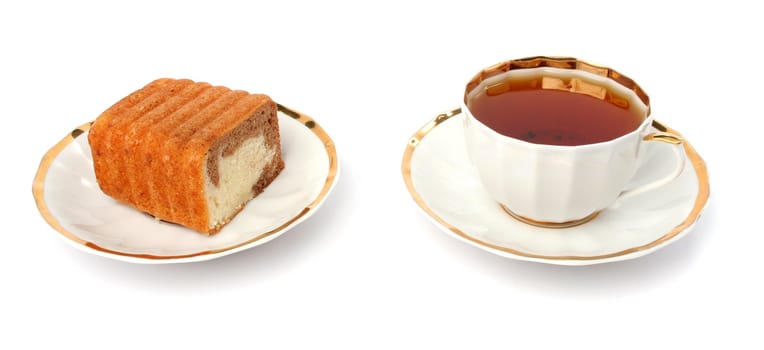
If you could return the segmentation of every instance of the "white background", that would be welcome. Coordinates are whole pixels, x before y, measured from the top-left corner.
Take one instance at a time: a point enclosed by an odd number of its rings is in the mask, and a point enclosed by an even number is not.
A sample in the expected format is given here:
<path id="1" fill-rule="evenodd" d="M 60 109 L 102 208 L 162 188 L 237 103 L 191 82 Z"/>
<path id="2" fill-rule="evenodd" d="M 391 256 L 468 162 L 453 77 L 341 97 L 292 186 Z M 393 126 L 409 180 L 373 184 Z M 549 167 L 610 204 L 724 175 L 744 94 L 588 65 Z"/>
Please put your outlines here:
<path id="1" fill-rule="evenodd" d="M 764 83 L 761 59 L 762 12 L 740 2 L 665 2 L 661 4 L 571 1 L 434 2 L 388 1 L 377 3 L 321 1 L 232 4 L 223 1 L 168 4 L 157 2 L 94 3 L 18 1 L 0 5 L 0 110 L 6 128 L 2 138 L 4 202 L 0 299 L 0 348 L 232 348 L 602 348 L 687 348 L 706 345 L 716 348 L 762 348 L 764 230 L 761 225 L 760 140 Z M 534 55 L 567 55 L 610 66 L 635 79 L 651 96 L 654 116 L 685 135 L 708 163 L 711 179 L 711 203 L 689 236 L 649 256 L 629 261 L 585 267 L 563 267 L 516 261 L 495 256 L 446 236 L 422 216 L 403 185 L 399 166 L 408 137 L 435 115 L 458 105 L 465 82 L 481 68 L 504 60 Z M 110 260 L 73 249 L 38 214 L 30 189 L 41 156 L 73 128 L 91 119 L 126 94 L 162 76 L 199 80 L 270 95 L 277 101 L 314 117 L 334 139 L 340 154 L 342 176 L 330 198 L 315 216 L 269 244 L 213 261 L 175 265 L 138 265 Z"/>

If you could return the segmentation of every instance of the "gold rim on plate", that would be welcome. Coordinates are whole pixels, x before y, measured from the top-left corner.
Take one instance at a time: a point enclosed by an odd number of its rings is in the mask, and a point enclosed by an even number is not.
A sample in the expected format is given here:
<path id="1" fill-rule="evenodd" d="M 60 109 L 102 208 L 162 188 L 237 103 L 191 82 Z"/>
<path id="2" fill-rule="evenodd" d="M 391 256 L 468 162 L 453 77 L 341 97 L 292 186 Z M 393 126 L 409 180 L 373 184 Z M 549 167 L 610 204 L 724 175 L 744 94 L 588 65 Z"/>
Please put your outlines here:
<path id="1" fill-rule="evenodd" d="M 329 170 L 324 184 L 318 196 L 295 216 L 291 218 L 278 227 L 240 243 L 224 248 L 203 251 L 182 255 L 160 255 L 127 253 L 106 248 L 89 241 L 83 239 L 64 228 L 59 221 L 50 211 L 44 198 L 45 180 L 50 167 L 61 151 L 78 137 L 89 130 L 93 122 L 86 123 L 75 129 L 49 150 L 43 157 L 33 182 L 33 195 L 39 211 L 48 224 L 65 237 L 73 242 L 103 253 L 141 259 L 164 260 L 183 259 L 208 255 L 212 255 L 234 250 L 253 243 L 280 232 L 302 218 L 321 203 L 329 193 L 336 179 L 338 168 L 338 159 L 336 149 L 332 140 L 319 124 L 308 116 L 277 103 L 278 111 L 279 111 L 299 122 L 313 132 L 322 142 L 326 151 L 329 162 Z"/>
<path id="2" fill-rule="evenodd" d="M 535 254 L 490 243 L 472 236 L 449 223 L 435 213 L 425 202 L 414 186 L 411 174 L 411 162 L 417 147 L 429 133 L 444 122 L 462 113 L 460 107 L 444 113 L 440 114 L 421 128 L 410 138 L 403 157 L 401 170 L 408 191 L 419 207 L 429 216 L 442 226 L 460 237 L 478 245 L 487 248 L 521 257 L 536 259 L 561 261 L 566 260 L 576 260 L 580 261 L 593 260 L 599 260 L 618 257 L 654 248 L 670 240 L 689 228 L 697 221 L 707 202 L 710 194 L 710 189 L 706 164 L 689 142 L 684 139 L 683 148 L 695 171 L 698 181 L 698 193 L 691 211 L 680 223 L 664 235 L 649 243 L 612 253 L 593 256 L 554 256 Z M 653 121 L 653 127 L 664 132 L 669 132 L 681 136 L 681 134 L 657 121 Z"/>

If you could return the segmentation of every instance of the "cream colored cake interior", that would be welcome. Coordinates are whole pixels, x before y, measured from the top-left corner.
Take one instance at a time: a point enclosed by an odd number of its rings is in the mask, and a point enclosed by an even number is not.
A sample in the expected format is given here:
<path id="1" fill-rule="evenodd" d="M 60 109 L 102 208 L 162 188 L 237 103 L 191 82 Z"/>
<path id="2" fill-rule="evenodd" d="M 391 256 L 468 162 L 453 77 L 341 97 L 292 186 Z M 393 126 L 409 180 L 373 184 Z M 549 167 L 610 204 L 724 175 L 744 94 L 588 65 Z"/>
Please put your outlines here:
<path id="1" fill-rule="evenodd" d="M 205 190 L 210 220 L 209 227 L 213 228 L 228 222 L 241 206 L 253 197 L 252 187 L 261 176 L 266 165 L 270 163 L 275 155 L 275 149 L 266 147 L 264 135 L 249 138 L 240 145 L 233 154 L 226 156 L 218 155 L 219 186 L 215 186 L 209 177 L 205 168 Z"/>

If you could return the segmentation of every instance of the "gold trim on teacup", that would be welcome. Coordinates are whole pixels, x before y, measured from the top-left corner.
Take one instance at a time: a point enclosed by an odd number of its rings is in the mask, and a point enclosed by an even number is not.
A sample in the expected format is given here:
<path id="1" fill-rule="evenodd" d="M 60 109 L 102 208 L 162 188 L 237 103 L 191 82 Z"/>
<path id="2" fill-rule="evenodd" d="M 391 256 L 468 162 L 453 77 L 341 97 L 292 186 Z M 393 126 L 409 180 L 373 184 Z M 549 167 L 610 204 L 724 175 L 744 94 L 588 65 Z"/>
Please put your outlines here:
<path id="1" fill-rule="evenodd" d="M 336 149 L 333 141 L 320 125 L 308 116 L 277 103 L 278 111 L 298 121 L 311 131 L 314 135 L 320 139 L 326 151 L 329 162 L 329 170 L 322 189 L 315 199 L 304 208 L 295 216 L 289 219 L 278 227 L 267 232 L 258 235 L 246 241 L 223 248 L 203 251 L 182 255 L 159 255 L 128 253 L 109 249 L 83 239 L 64 228 L 58 219 L 50 211 L 44 198 L 45 180 L 51 165 L 60 153 L 74 140 L 89 130 L 93 122 L 86 123 L 71 132 L 49 150 L 43 157 L 33 182 L 33 195 L 39 211 L 49 225 L 68 239 L 76 243 L 100 252 L 127 257 L 143 259 L 160 260 L 181 259 L 220 253 L 240 248 L 282 231 L 317 207 L 329 193 L 336 178 L 338 170 L 338 159 Z"/>
<path id="2" fill-rule="evenodd" d="M 467 83 L 463 99 L 466 105 L 469 93 L 487 79 L 509 71 L 547 67 L 560 69 L 577 70 L 608 78 L 634 92 L 637 96 L 647 107 L 647 115 L 650 115 L 649 97 L 632 79 L 608 67 L 599 66 L 571 57 L 556 57 L 536 56 L 526 58 L 510 60 L 496 64 L 479 72 Z M 575 79 L 570 84 L 550 78 L 543 89 L 559 89 L 570 90 L 599 98 L 605 100 L 604 88 Z M 508 91 L 510 87 L 501 82 L 495 82 L 485 88 L 492 94 L 496 94 Z M 614 96 L 611 102 L 621 105 L 624 101 Z"/>
<path id="3" fill-rule="evenodd" d="M 581 225 L 586 223 L 597 217 L 601 211 L 597 211 L 583 218 L 562 222 L 556 222 L 540 221 L 519 215 L 515 213 L 510 210 L 502 204 L 498 205 L 509 215 L 515 219 L 519 221 L 530 225 L 544 228 L 555 229 L 569 228 Z"/>
<path id="4" fill-rule="evenodd" d="M 689 142 L 682 138 L 681 134 L 659 122 L 653 120 L 653 125 L 656 129 L 676 135 L 683 140 L 682 146 L 696 173 L 698 184 L 698 193 L 689 215 L 676 226 L 654 241 L 638 246 L 607 254 L 590 256 L 563 255 L 553 256 L 529 253 L 515 249 L 497 245 L 477 238 L 465 232 L 441 218 L 426 203 L 414 185 L 411 173 L 411 164 L 414 152 L 423 139 L 436 127 L 445 121 L 461 113 L 461 109 L 454 109 L 448 112 L 439 115 L 415 133 L 409 141 L 403 156 L 401 170 L 408 191 L 418 206 L 429 216 L 442 226 L 462 238 L 481 246 L 520 257 L 545 260 L 602 260 L 631 254 L 656 247 L 670 240 L 689 228 L 697 221 L 710 196 L 710 187 L 706 164 Z"/>
<path id="5" fill-rule="evenodd" d="M 684 142 L 682 138 L 678 136 L 668 132 L 661 131 L 661 132 L 652 133 L 647 135 L 643 137 L 643 140 L 648 141 L 659 141 L 674 145 L 678 145 Z"/>

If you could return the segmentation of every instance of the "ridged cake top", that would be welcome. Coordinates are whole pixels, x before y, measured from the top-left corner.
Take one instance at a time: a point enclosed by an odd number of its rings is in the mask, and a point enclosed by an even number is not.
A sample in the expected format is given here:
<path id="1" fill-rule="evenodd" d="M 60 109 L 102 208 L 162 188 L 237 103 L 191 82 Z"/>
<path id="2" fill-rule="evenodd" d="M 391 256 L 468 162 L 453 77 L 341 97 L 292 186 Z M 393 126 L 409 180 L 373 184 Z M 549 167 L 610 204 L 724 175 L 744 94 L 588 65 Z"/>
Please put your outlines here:
<path id="1" fill-rule="evenodd" d="M 260 94 L 250 94 L 244 91 L 183 79 L 162 78 L 154 81 L 117 102 L 99 116 L 90 132 L 96 134 L 108 127 L 112 142 L 123 139 L 131 145 L 144 140 L 145 134 L 150 133 L 153 137 L 160 136 L 167 140 L 172 139 L 177 146 L 190 142 L 208 144 L 225 135 L 241 122 L 253 114 L 255 110 L 271 100 L 268 96 Z"/>

